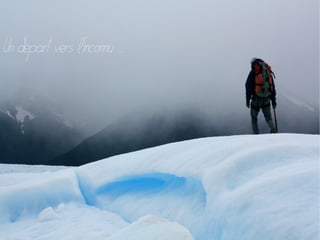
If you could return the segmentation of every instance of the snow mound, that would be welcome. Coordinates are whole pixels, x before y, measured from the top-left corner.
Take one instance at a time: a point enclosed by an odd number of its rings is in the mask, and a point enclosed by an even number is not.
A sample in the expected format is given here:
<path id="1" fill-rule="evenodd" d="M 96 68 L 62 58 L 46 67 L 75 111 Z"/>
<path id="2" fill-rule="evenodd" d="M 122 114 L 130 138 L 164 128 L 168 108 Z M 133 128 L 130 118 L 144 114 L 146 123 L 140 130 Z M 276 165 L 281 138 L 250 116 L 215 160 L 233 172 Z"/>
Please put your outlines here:
<path id="1" fill-rule="evenodd" d="M 229 240 L 237 239 L 248 240 L 290 239 L 295 240 L 303 239 L 316 240 L 319 236 L 319 135 L 275 134 L 255 136 L 241 136 L 206 138 L 176 143 L 113 157 L 79 167 L 43 172 L 32 171 L 28 173 L 0 171 L 0 212 L 0 236 L 10 236 L 18 231 L 22 236 L 27 235 L 31 239 L 83 239 L 110 239 L 155 239 L 159 236 L 166 239 Z M 105 227 L 113 230 L 101 230 L 100 226 L 108 222 L 108 216 L 113 216 Z M 47 237 L 41 238 L 33 232 Z M 118 215 L 122 220 L 117 219 L 114 214 Z M 8 237 L 4 239 L 20 239 Z"/>
<path id="2" fill-rule="evenodd" d="M 53 209 L 52 207 L 49 207 L 45 209 L 41 212 L 40 213 L 38 219 L 40 222 L 47 221 L 58 218 L 56 213 Z"/>
<path id="3" fill-rule="evenodd" d="M 282 239 L 288 236 L 292 239 L 317 239 L 319 219 L 317 212 L 319 205 L 319 136 L 277 134 L 279 135 L 242 136 L 207 138 L 176 143 L 118 156 L 83 166 L 76 170 L 79 177 L 84 195 L 90 196 L 88 203 L 116 213 L 129 221 L 133 221 L 147 214 L 152 214 L 181 224 L 187 228 L 196 239 L 236 239 L 240 234 L 245 239 Z M 156 182 L 159 176 L 166 176 L 167 182 L 164 188 L 158 186 Z M 154 186 L 143 186 L 144 178 L 150 178 L 150 183 L 154 180 Z M 181 188 L 174 185 L 183 179 L 187 179 Z M 145 190 L 140 194 L 141 189 Z"/>
<path id="4" fill-rule="evenodd" d="M 49 172 L 33 174 L 24 173 L 12 174 L 1 175 L 0 179 L 8 178 L 11 179 L 17 177 L 18 181 L 7 181 L 11 183 L 5 186 L 0 184 L 0 224 L 7 221 L 14 222 L 22 217 L 27 217 L 30 215 L 34 216 L 40 213 L 44 209 L 48 207 L 55 207 L 62 203 L 74 202 L 79 203 L 84 203 L 83 197 L 79 189 L 77 178 L 73 170 L 62 170 L 53 173 Z"/>
<path id="5" fill-rule="evenodd" d="M 115 233 L 128 225 L 128 223 L 124 222 L 120 217 L 108 212 L 100 210 L 96 208 L 77 204 L 69 203 L 71 204 L 61 204 L 55 208 L 49 207 L 40 212 L 38 217 L 32 218 L 25 218 L 12 224 L 0 224 L 1 239 L 6 240 L 46 240 L 50 239 L 54 240 L 58 239 L 69 240 L 83 239 L 106 240 Z"/>
<path id="6" fill-rule="evenodd" d="M 107 240 L 139 240 L 143 239 L 162 240 L 193 240 L 192 236 L 187 229 L 176 223 L 167 221 L 167 220 L 156 217 L 151 215 L 147 215 L 123 229 L 109 238 Z"/>

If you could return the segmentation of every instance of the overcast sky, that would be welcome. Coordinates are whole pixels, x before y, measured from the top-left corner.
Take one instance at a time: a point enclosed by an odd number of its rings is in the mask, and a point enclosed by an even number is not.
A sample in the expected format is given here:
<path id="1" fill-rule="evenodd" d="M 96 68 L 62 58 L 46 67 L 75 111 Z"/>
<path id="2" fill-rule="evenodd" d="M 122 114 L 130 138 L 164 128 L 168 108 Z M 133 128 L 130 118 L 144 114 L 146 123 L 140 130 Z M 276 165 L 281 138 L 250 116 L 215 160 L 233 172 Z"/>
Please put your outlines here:
<path id="1" fill-rule="evenodd" d="M 170 106 L 202 105 L 215 111 L 248 111 L 245 107 L 244 86 L 250 67 L 249 62 L 252 57 L 260 57 L 272 66 L 277 76 L 276 85 L 280 99 L 280 94 L 290 94 L 319 108 L 319 0 L 271 0 L 264 2 L 249 0 L 92 0 L 47 0 L 0 0 L 0 100 L 21 91 L 36 92 L 56 101 L 66 110 L 75 116 L 101 124 L 112 120 L 125 113 L 141 108 L 155 108 Z M 26 53 L 28 45 L 37 46 L 38 53 Z M 95 45 L 97 53 L 89 53 L 89 45 Z"/>

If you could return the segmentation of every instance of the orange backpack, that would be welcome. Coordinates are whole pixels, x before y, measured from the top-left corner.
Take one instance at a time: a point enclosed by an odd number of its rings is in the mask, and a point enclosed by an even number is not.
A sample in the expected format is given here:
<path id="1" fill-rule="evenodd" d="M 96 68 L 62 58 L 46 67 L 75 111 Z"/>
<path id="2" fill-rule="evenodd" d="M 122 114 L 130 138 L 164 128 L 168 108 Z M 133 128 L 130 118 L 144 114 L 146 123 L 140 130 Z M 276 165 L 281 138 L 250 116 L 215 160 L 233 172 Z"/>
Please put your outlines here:
<path id="1" fill-rule="evenodd" d="M 271 67 L 266 63 L 262 61 L 260 62 L 259 62 L 254 65 L 255 81 L 255 94 L 260 97 L 269 97 L 272 93 L 274 88 L 273 83 L 274 74 L 272 71 Z"/>

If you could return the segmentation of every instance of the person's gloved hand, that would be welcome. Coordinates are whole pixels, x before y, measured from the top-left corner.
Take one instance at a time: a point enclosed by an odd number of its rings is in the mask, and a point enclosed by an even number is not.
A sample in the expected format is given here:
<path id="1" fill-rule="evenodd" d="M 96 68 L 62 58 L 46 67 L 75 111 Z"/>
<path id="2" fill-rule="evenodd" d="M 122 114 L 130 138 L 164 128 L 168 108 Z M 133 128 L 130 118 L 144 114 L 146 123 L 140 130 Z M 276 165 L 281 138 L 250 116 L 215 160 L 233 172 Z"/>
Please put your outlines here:
<path id="1" fill-rule="evenodd" d="M 272 101 L 272 105 L 273 109 L 275 109 L 277 105 L 278 104 L 274 101 L 273 103 Z"/>
<path id="2" fill-rule="evenodd" d="M 250 107 L 250 100 L 247 100 L 246 103 L 246 105 L 249 109 Z"/>

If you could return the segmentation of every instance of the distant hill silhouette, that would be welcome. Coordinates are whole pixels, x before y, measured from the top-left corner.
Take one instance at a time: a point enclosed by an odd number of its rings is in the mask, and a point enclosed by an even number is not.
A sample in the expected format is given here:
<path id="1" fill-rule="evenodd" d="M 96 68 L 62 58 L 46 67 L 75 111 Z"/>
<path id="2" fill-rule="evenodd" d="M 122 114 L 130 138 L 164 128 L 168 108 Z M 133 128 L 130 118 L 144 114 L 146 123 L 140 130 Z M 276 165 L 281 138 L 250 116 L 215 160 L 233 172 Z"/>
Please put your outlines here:
<path id="1" fill-rule="evenodd" d="M 43 110 L 41 104 L 37 104 L 31 103 L 23 105 L 34 117 L 27 115 L 21 120 L 21 111 L 14 105 L 0 108 L 0 163 L 23 164 L 42 164 L 76 166 L 120 154 L 169 143 L 203 137 L 242 134 L 251 134 L 249 109 L 244 108 L 236 111 L 218 111 L 214 108 L 204 112 L 201 107 L 192 108 L 164 110 L 156 109 L 151 113 L 144 109 L 124 116 L 92 136 L 85 139 L 78 128 L 74 127 L 61 116 L 48 109 Z M 319 134 L 319 108 L 307 104 L 289 96 L 280 96 L 277 109 L 279 133 L 296 133 Z M 261 133 L 268 133 L 268 128 L 264 121 L 263 114 L 259 114 L 259 124 Z"/>
<path id="2" fill-rule="evenodd" d="M 76 166 L 112 156 L 168 143 L 197 138 L 211 136 L 216 136 L 222 134 L 219 130 L 210 125 L 196 113 L 192 112 L 186 112 L 175 115 L 167 114 L 161 114 L 150 116 L 145 119 L 137 116 L 127 116 L 106 128 L 89 138 L 85 140 L 72 150 L 50 161 L 49 164 L 58 165 L 67 165 Z"/>
<path id="3" fill-rule="evenodd" d="M 70 151 L 48 162 L 48 164 L 57 165 L 67 165 L 76 166 L 120 154 L 160 145 L 168 143 L 202 137 L 241 134 L 251 134 L 249 108 L 247 113 L 242 114 L 231 112 L 227 112 L 222 116 L 214 116 L 214 108 L 211 116 L 207 115 L 203 112 L 193 109 L 188 109 L 183 111 L 179 111 L 145 115 L 134 114 L 125 116 L 120 120 L 108 126 L 96 134 L 86 139 Z M 296 133 L 319 134 L 319 109 L 300 103 L 295 102 L 285 97 L 281 97 L 277 108 L 278 116 L 278 124 L 280 133 Z M 259 122 L 261 133 L 268 133 L 269 130 L 264 122 L 263 113 L 259 114 Z"/>

